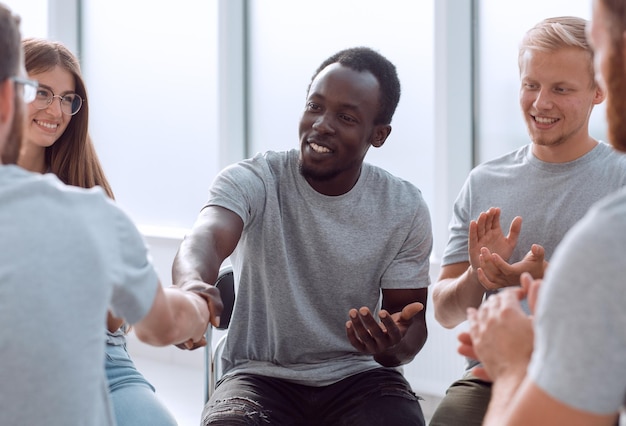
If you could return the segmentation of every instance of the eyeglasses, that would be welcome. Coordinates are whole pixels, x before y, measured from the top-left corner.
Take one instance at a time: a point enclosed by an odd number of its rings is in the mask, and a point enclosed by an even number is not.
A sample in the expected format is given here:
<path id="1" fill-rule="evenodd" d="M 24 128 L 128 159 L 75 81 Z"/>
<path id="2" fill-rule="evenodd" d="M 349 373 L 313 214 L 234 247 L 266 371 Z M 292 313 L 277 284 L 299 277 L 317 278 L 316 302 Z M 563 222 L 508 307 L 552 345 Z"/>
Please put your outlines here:
<path id="1" fill-rule="evenodd" d="M 36 92 L 36 95 L 33 104 L 37 109 L 45 109 L 49 107 L 55 98 L 59 98 L 61 110 L 64 114 L 70 115 L 74 115 L 79 112 L 83 103 L 83 99 L 76 93 L 68 93 L 62 96 L 60 95 L 56 95 L 49 89 L 40 85 Z"/>
<path id="2" fill-rule="evenodd" d="M 37 81 L 24 78 L 18 76 L 9 77 L 10 80 L 17 84 L 21 85 L 23 90 L 22 95 L 23 101 L 26 103 L 30 103 L 36 98 L 37 90 L 39 86 Z"/>

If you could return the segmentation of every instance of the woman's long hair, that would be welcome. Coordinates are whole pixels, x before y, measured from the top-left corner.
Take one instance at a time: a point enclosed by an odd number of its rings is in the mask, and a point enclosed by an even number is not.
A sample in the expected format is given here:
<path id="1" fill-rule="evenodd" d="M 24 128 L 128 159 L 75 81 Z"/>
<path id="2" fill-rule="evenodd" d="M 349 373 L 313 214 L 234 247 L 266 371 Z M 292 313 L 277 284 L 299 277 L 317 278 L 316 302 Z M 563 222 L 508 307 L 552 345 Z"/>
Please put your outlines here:
<path id="1" fill-rule="evenodd" d="M 96 154 L 94 146 L 88 132 L 89 106 L 85 84 L 82 78 L 78 59 L 70 50 L 60 43 L 38 38 L 25 38 L 22 43 L 24 49 L 26 70 L 29 75 L 49 71 L 58 66 L 72 74 L 75 82 L 75 91 L 83 100 L 82 106 L 78 113 L 71 117 L 67 128 L 55 143 L 46 148 L 45 156 L 46 166 L 66 184 L 81 187 L 90 188 L 99 184 L 110 198 L 115 198 Z"/>

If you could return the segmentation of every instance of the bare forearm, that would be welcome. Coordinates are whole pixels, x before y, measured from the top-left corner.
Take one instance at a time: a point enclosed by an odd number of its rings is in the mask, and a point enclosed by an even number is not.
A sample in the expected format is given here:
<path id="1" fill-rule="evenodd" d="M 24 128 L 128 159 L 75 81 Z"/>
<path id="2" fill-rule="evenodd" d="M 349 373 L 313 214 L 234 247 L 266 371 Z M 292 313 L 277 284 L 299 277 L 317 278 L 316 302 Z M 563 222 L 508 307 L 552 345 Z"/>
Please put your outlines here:
<path id="1" fill-rule="evenodd" d="M 619 412 L 601 414 L 580 409 L 554 398 L 540 388 L 523 374 L 516 376 L 508 374 L 505 380 L 498 379 L 492 390 L 492 398 L 483 425 L 490 426 L 524 426 L 528 425 L 545 426 L 559 425 L 578 426 L 612 426 L 619 423 Z"/>
<path id="2" fill-rule="evenodd" d="M 152 309 L 144 319 L 135 325 L 135 332 L 140 340 L 155 346 L 164 346 L 172 344 L 178 344 L 190 340 L 200 340 L 208 324 L 209 312 L 205 300 L 193 293 L 174 287 L 163 289 L 157 293 Z"/>
<path id="3" fill-rule="evenodd" d="M 216 207 L 210 207 L 203 210 L 199 216 L 190 234 L 185 237 L 173 262 L 172 275 L 174 285 L 184 287 L 187 282 L 199 281 L 209 284 L 213 284 L 217 278 L 221 264 L 233 251 L 237 245 L 243 229 L 243 222 L 239 216 L 228 210 Z"/>
<path id="4" fill-rule="evenodd" d="M 123 325 L 124 321 L 123 319 L 115 317 L 109 312 L 107 315 L 107 327 L 108 331 L 112 333 L 116 331 Z"/>
<path id="5" fill-rule="evenodd" d="M 515 371 L 513 367 L 511 371 L 504 376 L 499 378 L 493 385 L 491 394 L 491 398 L 483 425 L 486 426 L 493 426 L 512 425 L 509 411 L 514 404 L 512 404 L 525 376 L 524 370 Z"/>
<path id="6" fill-rule="evenodd" d="M 448 278 L 442 279 L 435 284 L 433 291 L 434 314 L 437 321 L 446 328 L 454 328 L 459 324 L 466 320 L 466 312 L 468 307 L 477 307 L 481 304 L 485 291 L 484 287 L 479 282 L 475 272 L 469 267 L 458 278 Z"/>
<path id="7" fill-rule="evenodd" d="M 175 286 L 184 287 L 185 283 L 196 281 L 201 281 L 207 283 L 214 283 L 217 277 L 222 260 L 215 255 L 216 251 L 212 250 L 210 246 L 201 241 L 201 236 L 193 236 L 185 239 L 182 243 L 174 260 L 172 270 L 172 281 Z"/>

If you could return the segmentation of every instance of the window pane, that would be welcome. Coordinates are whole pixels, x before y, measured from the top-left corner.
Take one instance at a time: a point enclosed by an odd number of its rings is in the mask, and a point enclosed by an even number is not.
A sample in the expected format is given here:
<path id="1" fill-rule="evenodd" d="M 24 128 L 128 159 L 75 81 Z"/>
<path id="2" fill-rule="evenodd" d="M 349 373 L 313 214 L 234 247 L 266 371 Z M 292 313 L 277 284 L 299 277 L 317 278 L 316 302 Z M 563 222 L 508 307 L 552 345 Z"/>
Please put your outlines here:
<path id="1" fill-rule="evenodd" d="M 83 69 L 87 82 L 91 117 L 90 128 L 98 152 L 117 199 L 139 225 L 188 228 L 192 225 L 202 205 L 206 200 L 208 186 L 218 170 L 217 127 L 217 63 L 216 59 L 217 19 L 217 2 L 201 0 L 180 0 L 166 7 L 156 7 L 152 0 L 115 1 L 83 0 Z"/>
<path id="2" fill-rule="evenodd" d="M 3 3 L 12 10 L 14 14 L 19 15 L 21 19 L 20 29 L 23 37 L 46 37 L 48 29 L 47 19 L 48 11 L 48 0 L 3 0 Z"/>

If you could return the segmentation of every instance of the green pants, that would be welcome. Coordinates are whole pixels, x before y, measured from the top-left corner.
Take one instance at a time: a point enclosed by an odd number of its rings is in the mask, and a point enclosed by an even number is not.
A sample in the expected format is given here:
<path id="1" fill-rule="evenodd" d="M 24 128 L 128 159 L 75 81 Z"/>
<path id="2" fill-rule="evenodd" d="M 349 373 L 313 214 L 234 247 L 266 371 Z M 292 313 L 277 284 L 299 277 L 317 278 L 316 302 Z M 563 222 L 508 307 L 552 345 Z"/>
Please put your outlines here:
<path id="1" fill-rule="evenodd" d="M 429 426 L 480 426 L 482 423 L 487 410 L 491 395 L 491 384 L 475 377 L 470 372 L 466 372 L 462 378 L 454 382 L 448 389 L 445 395 L 432 416 Z"/>

